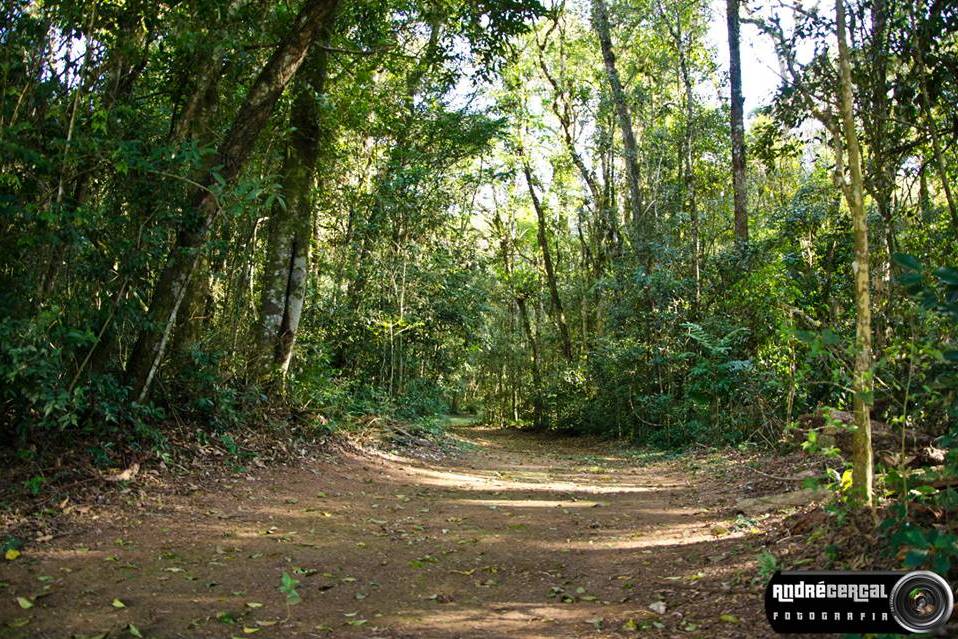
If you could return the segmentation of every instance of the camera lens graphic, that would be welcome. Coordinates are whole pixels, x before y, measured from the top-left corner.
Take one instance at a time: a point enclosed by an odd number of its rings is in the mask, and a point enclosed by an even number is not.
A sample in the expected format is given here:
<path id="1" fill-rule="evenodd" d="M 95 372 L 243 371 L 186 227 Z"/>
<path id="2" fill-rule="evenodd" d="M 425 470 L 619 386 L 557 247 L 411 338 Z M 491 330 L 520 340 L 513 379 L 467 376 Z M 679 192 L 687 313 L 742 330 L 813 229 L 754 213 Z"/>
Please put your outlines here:
<path id="1" fill-rule="evenodd" d="M 905 629 L 911 632 L 925 632 L 944 624 L 950 618 L 954 604 L 952 591 L 949 585 L 940 575 L 927 571 L 910 572 L 897 582 L 890 596 L 892 612 L 897 622 Z"/>

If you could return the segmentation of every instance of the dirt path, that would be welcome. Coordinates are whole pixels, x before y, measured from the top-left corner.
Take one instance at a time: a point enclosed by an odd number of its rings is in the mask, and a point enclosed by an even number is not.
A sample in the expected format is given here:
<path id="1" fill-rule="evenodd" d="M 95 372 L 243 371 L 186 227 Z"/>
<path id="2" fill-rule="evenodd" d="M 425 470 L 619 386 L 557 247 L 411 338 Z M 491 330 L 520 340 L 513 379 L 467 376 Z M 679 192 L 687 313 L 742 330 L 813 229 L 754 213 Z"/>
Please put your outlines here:
<path id="1" fill-rule="evenodd" d="M 737 488 L 685 460 L 657 461 L 619 454 L 599 444 L 498 430 L 459 429 L 465 452 L 440 462 L 425 462 L 379 453 L 346 455 L 300 469 L 274 468 L 223 479 L 212 486 L 149 504 L 108 510 L 79 531 L 26 549 L 22 557 L 0 565 L 0 637 L 136 636 L 159 637 L 585 637 L 608 636 L 705 637 L 757 637 L 769 635 L 761 609 L 761 585 L 752 580 L 759 536 L 755 521 L 742 524 L 727 507 Z M 300 603 L 290 606 L 280 588 L 283 572 L 296 580 Z"/>

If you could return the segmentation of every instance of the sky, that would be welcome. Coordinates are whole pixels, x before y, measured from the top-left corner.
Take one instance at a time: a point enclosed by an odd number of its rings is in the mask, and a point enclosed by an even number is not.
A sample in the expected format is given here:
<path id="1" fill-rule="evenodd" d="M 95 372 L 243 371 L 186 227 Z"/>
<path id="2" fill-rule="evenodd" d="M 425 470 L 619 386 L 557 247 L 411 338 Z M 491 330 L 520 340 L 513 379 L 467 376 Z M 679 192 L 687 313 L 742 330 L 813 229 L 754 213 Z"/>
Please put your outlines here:
<path id="1" fill-rule="evenodd" d="M 768 37 L 760 34 L 755 25 L 741 24 L 740 31 L 744 105 L 746 120 L 751 120 L 750 115 L 756 108 L 768 104 L 774 95 L 779 82 L 778 67 L 774 50 Z M 724 73 L 728 73 L 729 61 L 725 0 L 711 0 L 712 19 L 708 31 L 709 44 L 716 53 L 719 66 Z"/>

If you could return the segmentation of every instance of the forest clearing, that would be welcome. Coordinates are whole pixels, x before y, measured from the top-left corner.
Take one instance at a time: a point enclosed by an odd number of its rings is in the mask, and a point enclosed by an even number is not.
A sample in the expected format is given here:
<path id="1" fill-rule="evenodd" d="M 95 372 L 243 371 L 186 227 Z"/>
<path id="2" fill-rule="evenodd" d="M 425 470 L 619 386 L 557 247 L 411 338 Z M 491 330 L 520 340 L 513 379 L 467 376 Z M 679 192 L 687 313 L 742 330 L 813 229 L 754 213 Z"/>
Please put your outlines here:
<path id="1" fill-rule="evenodd" d="M 784 631 L 869 636 L 905 632 L 956 637 L 952 616 L 958 553 L 958 3 L 929 0 L 3 0 L 0 36 L 0 637 L 761 637 Z"/>

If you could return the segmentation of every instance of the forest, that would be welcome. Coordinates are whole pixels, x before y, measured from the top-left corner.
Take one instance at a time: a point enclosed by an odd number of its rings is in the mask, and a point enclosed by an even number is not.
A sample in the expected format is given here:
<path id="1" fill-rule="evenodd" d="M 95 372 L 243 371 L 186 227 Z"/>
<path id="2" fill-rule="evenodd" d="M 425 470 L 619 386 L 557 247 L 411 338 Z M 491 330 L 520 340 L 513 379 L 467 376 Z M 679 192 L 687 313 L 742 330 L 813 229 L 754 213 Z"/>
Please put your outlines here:
<path id="1" fill-rule="evenodd" d="M 766 636 L 759 591 L 770 573 L 787 567 L 923 569 L 958 578 L 958 6 L 936 0 L 3 0 L 0 39 L 0 517 L 0 636 L 231 636 L 461 636 Z M 429 591 L 428 574 L 449 558 L 423 548 L 408 562 L 419 578 L 403 586 L 437 611 L 411 621 L 384 610 L 349 616 L 379 585 L 339 595 L 375 573 L 372 547 L 396 534 L 409 546 L 484 516 L 419 515 L 429 521 L 367 542 L 353 538 L 333 506 L 304 507 L 338 466 L 355 474 L 338 488 L 373 523 L 381 519 L 372 485 L 432 504 L 469 472 L 483 478 L 484 500 L 524 489 L 588 519 L 568 501 L 579 486 L 622 531 L 646 488 L 683 484 L 690 495 L 649 496 L 658 509 L 709 508 L 697 574 L 723 585 L 713 609 L 640 589 L 660 568 L 631 568 L 626 604 L 576 582 L 593 564 L 551 569 L 538 597 L 577 613 L 536 613 L 556 624 L 537 631 L 486 608 L 497 586 L 525 594 L 533 567 L 478 562 L 442 574 L 476 571 L 478 596 Z M 123 617 L 160 584 L 106 597 L 104 612 L 45 619 L 36 610 L 83 586 L 62 575 L 56 544 L 91 546 L 141 535 L 139 567 L 163 555 L 148 526 L 179 527 L 173 508 L 228 511 L 238 476 L 267 473 L 250 500 L 290 493 L 262 529 L 331 531 L 318 559 L 276 558 L 260 601 L 232 613 L 223 601 L 186 616 L 198 586 L 190 581 L 138 621 Z M 538 526 L 560 531 L 555 553 L 577 552 L 572 532 L 533 518 L 501 529 L 532 545 Z M 261 554 L 207 526 L 196 552 Z M 708 571 L 721 545 L 743 561 L 741 582 Z M 645 514 L 656 548 L 683 557 L 666 520 Z M 644 551 L 608 540 L 597 565 L 604 569 Z M 274 627 L 250 625 L 266 597 L 281 596 Z M 768 493 L 774 506 L 755 516 L 733 504 Z M 337 622 L 309 615 L 310 597 L 326 596 Z M 252 592 L 259 577 L 236 575 L 232 591 Z M 364 458 L 391 469 L 367 476 Z M 392 454 L 367 443 L 375 430 Z M 368 542 L 368 562 L 349 553 Z M 106 571 L 95 557 L 86 580 Z"/>

